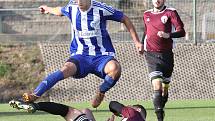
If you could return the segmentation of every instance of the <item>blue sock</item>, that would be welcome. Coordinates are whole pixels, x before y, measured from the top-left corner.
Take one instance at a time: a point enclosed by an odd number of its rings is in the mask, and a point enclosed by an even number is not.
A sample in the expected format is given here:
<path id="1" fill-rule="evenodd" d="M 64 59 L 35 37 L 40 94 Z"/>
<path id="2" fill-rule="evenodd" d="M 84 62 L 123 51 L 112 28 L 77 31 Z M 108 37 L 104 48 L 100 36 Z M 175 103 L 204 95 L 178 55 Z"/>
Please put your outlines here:
<path id="1" fill-rule="evenodd" d="M 64 79 L 64 76 L 62 71 L 59 70 L 49 75 L 38 85 L 34 91 L 34 93 L 36 96 L 40 96 L 52 87 L 59 81 Z"/>
<path id="2" fill-rule="evenodd" d="M 104 81 L 100 86 L 100 92 L 105 93 L 106 92 L 115 85 L 118 80 L 113 80 L 112 77 L 111 77 L 107 75 L 106 74 Z"/>

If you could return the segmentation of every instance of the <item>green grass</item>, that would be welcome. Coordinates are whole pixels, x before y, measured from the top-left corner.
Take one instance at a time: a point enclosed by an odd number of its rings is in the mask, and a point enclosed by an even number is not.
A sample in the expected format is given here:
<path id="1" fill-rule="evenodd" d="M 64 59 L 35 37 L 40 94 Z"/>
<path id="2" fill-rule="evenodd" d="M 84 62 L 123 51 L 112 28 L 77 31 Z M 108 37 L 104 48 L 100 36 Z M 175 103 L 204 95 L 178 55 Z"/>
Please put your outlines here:
<path id="1" fill-rule="evenodd" d="M 215 100 L 183 100 L 179 101 L 169 101 L 167 105 L 165 110 L 166 114 L 165 121 L 215 121 Z M 3 121 L 64 121 L 63 117 L 57 116 L 56 116 L 42 112 L 37 112 L 33 114 L 29 114 L 23 111 L 16 110 L 12 108 L 10 108 L 8 104 L 1 104 L 0 107 L 0 120 Z M 122 103 L 127 104 L 142 104 L 147 110 L 148 115 L 147 116 L 147 121 L 156 121 L 155 115 L 153 110 L 153 106 L 151 102 L 152 101 L 125 101 Z M 104 102 L 97 110 L 93 109 L 93 112 L 97 120 L 98 121 L 106 121 L 106 120 L 111 114 L 108 110 L 108 106 L 107 102 Z M 87 108 L 85 107 L 92 109 L 89 103 L 66 103 L 66 104 L 80 109 L 83 108 Z M 120 117 L 119 119 L 118 117 L 116 121 L 120 121 Z"/>

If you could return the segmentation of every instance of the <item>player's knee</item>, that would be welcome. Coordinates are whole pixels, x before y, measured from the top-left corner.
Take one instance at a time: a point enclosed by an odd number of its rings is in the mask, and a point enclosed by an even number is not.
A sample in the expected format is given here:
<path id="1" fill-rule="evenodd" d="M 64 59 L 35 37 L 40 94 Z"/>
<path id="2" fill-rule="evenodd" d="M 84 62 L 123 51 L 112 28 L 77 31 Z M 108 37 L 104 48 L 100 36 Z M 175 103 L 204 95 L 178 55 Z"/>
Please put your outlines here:
<path id="1" fill-rule="evenodd" d="M 83 112 L 85 114 L 89 113 L 90 111 L 91 113 L 90 109 L 86 108 L 84 109 L 82 109 L 81 112 Z"/>
<path id="2" fill-rule="evenodd" d="M 120 78 L 121 74 L 121 68 L 120 64 L 116 61 L 112 60 L 114 61 L 109 62 L 109 64 L 107 66 L 105 70 L 107 75 L 111 76 L 114 80 L 118 80 Z"/>
<path id="3" fill-rule="evenodd" d="M 62 68 L 61 69 L 62 73 L 63 72 L 65 78 L 69 77 L 73 75 L 75 75 L 75 74 L 77 70 L 77 68 L 75 64 L 70 62 L 66 62 Z"/>
<path id="4" fill-rule="evenodd" d="M 154 90 L 162 90 L 162 85 L 163 79 L 160 77 L 156 77 L 158 78 L 153 78 L 152 81 L 152 83 Z"/>

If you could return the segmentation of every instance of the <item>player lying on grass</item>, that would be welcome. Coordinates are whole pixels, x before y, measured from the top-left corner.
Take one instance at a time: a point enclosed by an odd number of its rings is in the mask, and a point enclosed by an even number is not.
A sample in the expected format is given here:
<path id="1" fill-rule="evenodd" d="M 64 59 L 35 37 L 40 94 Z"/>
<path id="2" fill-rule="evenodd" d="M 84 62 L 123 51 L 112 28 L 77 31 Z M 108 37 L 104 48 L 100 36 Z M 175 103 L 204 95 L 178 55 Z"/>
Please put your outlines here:
<path id="1" fill-rule="evenodd" d="M 51 102 L 45 102 L 31 103 L 29 104 L 22 101 L 17 100 L 13 100 L 9 102 L 9 103 L 11 107 L 18 109 L 26 110 L 27 112 L 32 113 L 36 112 L 37 110 L 42 111 L 55 115 L 59 115 L 63 117 L 67 121 L 96 121 L 93 114 L 91 110 L 86 108 L 86 109 L 81 110 L 65 105 L 57 103 Z M 122 117 L 122 121 L 145 121 L 146 116 L 146 112 L 145 108 L 141 105 L 125 106 L 122 104 L 116 101 L 111 101 L 109 105 L 110 112 L 111 111 L 114 115 L 110 118 L 106 120 L 109 121 L 113 121 L 115 120 L 115 116 L 119 116 Z"/>

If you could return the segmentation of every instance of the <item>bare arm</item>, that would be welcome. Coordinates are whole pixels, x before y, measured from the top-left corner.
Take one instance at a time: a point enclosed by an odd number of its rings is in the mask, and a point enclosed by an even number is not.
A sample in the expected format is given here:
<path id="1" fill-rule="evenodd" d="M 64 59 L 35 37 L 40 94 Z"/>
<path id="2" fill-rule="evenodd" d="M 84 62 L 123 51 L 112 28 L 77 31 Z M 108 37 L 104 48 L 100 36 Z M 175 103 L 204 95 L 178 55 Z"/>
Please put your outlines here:
<path id="1" fill-rule="evenodd" d="M 61 7 L 49 7 L 45 5 L 43 5 L 39 7 L 41 13 L 46 14 L 52 14 L 58 16 L 62 16 L 63 14 L 61 12 Z"/>
<path id="2" fill-rule="evenodd" d="M 115 121 L 115 116 L 113 114 L 111 117 L 106 120 L 108 121 Z"/>
<path id="3" fill-rule="evenodd" d="M 140 54 L 144 53 L 143 52 L 143 46 L 141 42 L 142 41 L 140 41 L 134 26 L 130 20 L 125 14 L 121 22 L 124 23 L 124 24 L 126 27 L 128 31 L 129 31 L 133 41 L 134 41 L 135 44 Z"/>

